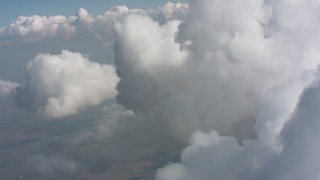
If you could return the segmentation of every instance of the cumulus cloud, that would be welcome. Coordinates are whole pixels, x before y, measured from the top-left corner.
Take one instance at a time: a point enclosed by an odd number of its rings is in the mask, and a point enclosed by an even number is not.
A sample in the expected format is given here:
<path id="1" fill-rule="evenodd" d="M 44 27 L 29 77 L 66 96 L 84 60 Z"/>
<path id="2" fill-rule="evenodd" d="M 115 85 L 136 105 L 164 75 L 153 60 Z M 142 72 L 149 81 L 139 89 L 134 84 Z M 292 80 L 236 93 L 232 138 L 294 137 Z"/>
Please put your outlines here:
<path id="1" fill-rule="evenodd" d="M 66 16 L 62 15 L 50 16 L 43 16 L 37 15 L 31 16 L 19 17 L 9 25 L 4 27 L 0 27 L 0 78 L 20 82 L 21 84 L 25 83 L 24 74 L 22 67 L 28 60 L 33 59 L 38 53 L 44 53 L 57 54 L 63 49 L 84 54 L 90 54 L 91 59 L 101 63 L 105 63 L 112 64 L 114 59 L 113 44 L 115 40 L 115 34 L 113 28 L 113 22 L 131 14 L 141 14 L 148 15 L 157 21 L 164 23 L 172 19 L 182 19 L 187 10 L 187 5 L 180 3 L 173 4 L 169 3 L 162 7 L 151 9 L 130 9 L 124 5 L 121 5 L 108 9 L 104 12 L 96 15 L 86 10 L 86 7 L 81 8 L 74 16 Z M 18 48 L 20 53 L 16 53 Z"/>
<path id="2" fill-rule="evenodd" d="M 9 81 L 5 81 L 0 79 L 0 97 L 5 97 L 11 94 L 14 94 L 12 93 L 16 91 L 15 90 L 19 85 L 18 83 Z"/>
<path id="3" fill-rule="evenodd" d="M 74 38 L 87 37 L 108 47 L 115 40 L 114 49 L 116 71 L 113 66 L 96 63 L 80 54 L 64 50 L 60 55 L 40 54 L 27 65 L 27 84 L 18 88 L 16 98 L 19 105 L 33 109 L 48 118 L 59 118 L 74 114 L 88 107 L 100 104 L 106 100 L 116 97 L 118 105 L 114 105 L 105 109 L 105 117 L 90 130 L 82 132 L 76 142 L 111 136 L 119 120 L 134 116 L 131 123 L 139 123 L 136 119 L 141 118 L 139 127 L 148 127 L 147 120 L 155 122 L 164 131 L 183 141 L 189 140 L 189 145 L 182 151 L 180 162 L 169 164 L 157 171 L 156 180 L 199 180 L 214 179 L 229 180 L 272 179 L 276 180 L 299 179 L 319 179 L 319 160 L 317 156 L 320 146 L 317 140 L 319 126 L 316 120 L 318 116 L 317 112 L 319 88 L 317 83 L 319 75 L 318 68 L 320 61 L 320 39 L 316 35 L 320 30 L 319 17 L 319 2 L 314 0 L 298 0 L 294 1 L 282 0 L 229 0 L 193 0 L 190 4 L 170 3 L 156 10 L 129 9 L 125 6 L 117 6 L 96 17 L 84 9 L 80 9 L 76 16 L 60 20 L 54 26 L 46 25 L 49 34 L 41 33 L 44 28 L 40 20 L 18 20 L 26 23 L 16 23 L 16 28 L 2 28 L 0 33 L 7 33 L 23 37 L 23 41 L 46 37 L 53 37 L 61 32 L 75 34 Z M 55 166 L 57 157 L 38 157 L 35 159 L 43 159 L 51 166 Z M 144 135 L 144 130 L 138 129 Z M 29 23 L 30 27 L 24 28 Z"/>
<path id="4" fill-rule="evenodd" d="M 283 150 L 278 154 L 268 160 L 265 166 L 257 172 L 256 179 L 274 179 L 278 180 L 297 179 L 307 179 L 305 180 L 319 179 L 320 175 L 319 170 L 320 166 L 318 153 L 320 149 L 320 144 L 318 141 L 320 124 L 319 123 L 319 113 L 318 109 L 320 101 L 320 92 L 319 81 L 310 88 L 306 90 L 302 96 L 297 108 L 292 117 L 284 127 L 281 133 L 280 141 L 283 146 Z"/>
<path id="5" fill-rule="evenodd" d="M 16 97 L 16 101 L 21 107 L 32 108 L 36 110 L 39 114 L 49 118 L 59 118 L 74 114 L 83 109 L 89 106 L 98 105 L 106 100 L 114 98 L 117 93 L 115 88 L 119 79 L 115 73 L 115 68 L 111 65 L 101 64 L 93 62 L 79 53 L 63 50 L 60 55 L 40 54 L 27 64 L 27 75 L 28 79 L 26 85 L 18 89 Z"/>
<path id="6" fill-rule="evenodd" d="M 80 8 L 75 16 L 71 16 L 67 17 L 62 15 L 50 16 L 49 17 L 36 15 L 30 16 L 20 16 L 8 26 L 0 28 L 0 37 L 4 39 L 8 38 L 8 36 L 20 38 L 25 41 L 37 41 L 58 36 L 67 37 L 74 35 L 78 32 L 86 31 L 95 34 L 98 39 L 104 36 L 109 38 L 112 37 L 112 22 L 130 14 L 143 14 L 152 16 L 153 18 L 163 22 L 174 19 L 182 19 L 186 17 L 186 13 L 188 9 L 188 4 L 184 4 L 179 2 L 176 4 L 169 2 L 167 4 L 157 9 L 152 9 L 148 10 L 142 9 L 130 9 L 124 5 L 116 6 L 99 15 L 90 14 L 86 9 Z"/>
<path id="7" fill-rule="evenodd" d="M 159 22 L 164 23 L 170 20 L 183 20 L 186 16 L 187 11 L 189 7 L 188 4 L 176 3 L 176 4 L 168 2 L 166 5 L 157 9 L 152 9 L 148 10 L 142 9 L 130 9 L 124 5 L 114 7 L 110 9 L 99 15 L 95 16 L 83 8 L 79 9 L 77 14 L 77 18 L 74 23 L 76 25 L 78 33 L 84 33 L 84 32 L 93 34 L 96 39 L 103 41 L 106 46 L 112 44 L 115 39 L 115 35 L 113 29 L 113 23 L 129 15 L 146 15 L 150 17 Z"/>
<path id="8" fill-rule="evenodd" d="M 117 87 L 120 92 L 118 97 L 118 101 L 124 104 L 127 108 L 145 112 L 149 107 L 152 108 L 156 102 L 161 100 L 160 96 L 166 96 L 166 93 L 169 93 L 167 89 L 179 83 L 174 76 L 179 74 L 179 72 L 175 72 L 177 67 L 181 66 L 186 59 L 188 53 L 182 50 L 179 44 L 175 42 L 174 36 L 178 29 L 179 21 L 172 21 L 162 26 L 147 16 L 137 15 L 131 15 L 121 22 L 115 23 L 115 30 L 117 33 L 118 41 L 115 45 L 116 58 L 115 62 L 117 66 L 118 75 L 120 76 L 121 80 Z M 163 78 L 163 82 L 164 86 L 160 87 L 152 81 Z M 163 74 L 163 70 L 168 74 Z"/>
<path id="9" fill-rule="evenodd" d="M 271 125 L 265 127 L 274 133 L 268 136 L 277 136 L 280 144 L 268 144 L 264 136 L 263 131 L 259 132 L 257 140 L 246 140 L 243 146 L 239 145 L 234 137 L 224 137 L 213 131 L 206 133 L 198 131 L 193 134 L 189 141 L 190 145 L 184 149 L 181 155 L 181 162 L 172 164 L 158 170 L 156 180 L 203 179 L 220 179 L 224 180 L 253 179 L 271 179 L 276 180 L 299 179 L 305 179 L 309 180 L 319 178 L 319 160 L 317 155 L 320 145 L 317 140 L 319 124 L 317 120 L 318 115 L 318 111 L 312 107 L 317 107 L 319 101 L 319 87 L 317 82 L 316 86 L 307 89 L 303 94 L 300 103 L 293 105 L 297 105 L 296 110 L 291 111 L 290 116 L 286 121 L 286 125 L 282 129 L 280 133 L 277 132 L 277 127 L 273 126 L 282 115 L 274 119 L 275 122 L 269 122 Z M 281 145 L 280 150 L 274 147 Z M 292 90 L 287 89 L 288 94 Z M 280 115 L 276 111 L 275 114 Z"/>
<path id="10" fill-rule="evenodd" d="M 160 7 L 156 10 L 153 10 L 149 11 L 149 15 L 160 22 L 160 23 L 164 23 L 171 20 L 177 19 L 181 20 L 185 20 L 186 19 L 189 7 L 189 4 L 177 2 L 178 3 L 174 3 L 168 2 L 167 4 L 162 7 Z"/>
<path id="11" fill-rule="evenodd" d="M 61 15 L 57 16 L 50 16 L 50 17 L 34 15 L 29 17 L 23 16 L 19 16 L 16 21 L 15 21 L 9 26 L 5 28 L 1 29 L 0 34 L 2 36 L 17 36 L 21 38 L 26 41 L 32 41 L 39 40 L 57 35 L 57 34 L 61 34 L 64 36 L 69 36 L 75 33 L 76 27 L 71 23 L 77 18 L 73 16 L 67 17 Z"/>
<path id="12" fill-rule="evenodd" d="M 213 179 L 232 180 L 241 179 L 241 173 L 245 171 L 250 160 L 247 154 L 244 147 L 239 146 L 235 138 L 231 137 L 221 137 L 215 132 L 213 131 L 207 134 L 200 132 L 195 132 L 191 137 L 190 141 L 191 145 L 184 149 L 181 156 L 181 163 L 171 164 L 162 169 L 159 169 L 156 176 L 156 180 L 161 180 L 165 179 L 170 180 L 191 180 L 200 179 L 198 180 Z"/>
<path id="13" fill-rule="evenodd" d="M 313 150 L 302 150 L 299 145 L 294 145 L 292 137 L 299 137 L 296 131 L 286 133 L 287 129 L 294 120 L 303 105 L 299 104 L 301 95 L 318 79 L 318 67 L 320 63 L 319 38 L 313 35 L 319 30 L 319 1 L 251 1 L 195 0 L 191 2 L 187 18 L 184 22 L 170 21 L 162 24 L 144 15 L 129 15 L 114 25 L 117 38 L 115 46 L 117 73 L 121 79 L 117 88 L 119 92 L 117 98 L 118 102 L 137 113 L 146 114 L 150 118 L 160 121 L 164 129 L 179 138 L 186 139 L 192 134 L 189 146 L 182 151 L 180 163 L 172 164 L 158 171 L 156 179 L 264 179 L 313 179 L 318 178 L 316 164 L 311 157 L 315 155 Z M 309 149 L 317 149 L 316 137 L 303 136 L 304 145 Z M 293 153 L 300 158 L 307 157 L 302 166 L 292 164 Z M 274 164 L 280 164 L 277 171 Z M 311 152 L 310 157 L 304 153 Z M 302 123 L 304 118 L 298 120 Z M 310 160 L 311 165 L 306 164 Z M 251 140 L 242 139 L 255 138 Z"/>
<path id="14" fill-rule="evenodd" d="M 250 137 L 254 136 L 253 126 L 264 97 L 268 94 L 269 89 L 288 83 L 292 79 L 299 78 L 305 71 L 315 71 L 319 62 L 318 58 L 319 53 L 307 39 L 303 43 L 307 45 L 301 48 L 301 42 L 291 42 L 286 39 L 294 39 L 297 34 L 289 34 L 287 28 L 280 28 L 280 24 L 267 24 L 276 19 L 270 13 L 270 5 L 266 5 L 261 1 L 226 2 L 218 1 L 192 2 L 187 20 L 178 28 L 180 21 L 170 21 L 163 26 L 145 16 L 131 15 L 115 25 L 118 40 L 115 46 L 117 71 L 121 79 L 118 86 L 119 94 L 116 99 L 126 107 L 138 111 L 154 114 L 155 118 L 160 117 L 167 124 L 167 128 L 176 135 L 185 139 L 197 129 L 208 131 L 214 129 L 225 135 L 236 135 L 240 138 Z M 244 121 L 252 127 L 245 126 L 244 129 L 239 128 Z M 265 38 L 268 30 L 269 37 Z"/>

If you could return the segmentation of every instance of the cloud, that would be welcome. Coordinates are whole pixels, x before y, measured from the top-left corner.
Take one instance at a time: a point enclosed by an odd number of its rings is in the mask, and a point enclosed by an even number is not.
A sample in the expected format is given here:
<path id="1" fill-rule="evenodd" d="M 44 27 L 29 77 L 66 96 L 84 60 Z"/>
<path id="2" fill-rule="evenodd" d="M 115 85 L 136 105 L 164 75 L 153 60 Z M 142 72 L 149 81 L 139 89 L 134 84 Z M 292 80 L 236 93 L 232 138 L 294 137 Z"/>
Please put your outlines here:
<path id="1" fill-rule="evenodd" d="M 158 20 L 160 23 L 164 23 L 168 21 L 177 19 L 180 20 L 184 20 L 186 19 L 189 8 L 189 4 L 177 2 L 177 3 L 166 2 L 168 3 L 162 7 L 159 7 L 159 9 L 151 11 L 149 11 L 149 15 L 152 17 L 156 17 L 154 19 Z"/>
<path id="2" fill-rule="evenodd" d="M 318 131 L 320 127 L 319 120 L 318 122 L 319 113 L 316 107 L 319 107 L 319 94 L 320 96 L 319 80 L 313 84 L 313 86 L 305 90 L 297 107 L 291 118 L 283 128 L 281 132 L 279 140 L 283 147 L 282 151 L 278 154 L 271 158 L 269 158 L 264 168 L 260 169 L 255 178 L 258 179 L 278 179 L 282 180 L 291 179 L 303 179 L 310 180 L 319 178 L 319 157 L 316 155 L 319 151 L 320 145 L 317 139 L 319 135 Z"/>
<path id="3" fill-rule="evenodd" d="M 105 36 L 109 33 L 112 33 L 112 22 L 130 14 L 147 14 L 160 21 L 166 21 L 174 19 L 185 19 L 188 8 L 188 4 L 184 4 L 179 2 L 175 4 L 170 2 L 168 2 L 165 6 L 154 9 L 147 10 L 143 9 L 129 9 L 124 5 L 114 7 L 97 16 L 91 14 L 83 8 L 80 8 L 75 16 L 71 16 L 67 17 L 62 15 L 50 16 L 49 17 L 36 15 L 30 16 L 20 16 L 8 26 L 0 28 L 0 37 L 4 39 L 9 37 L 14 38 L 20 38 L 24 41 L 39 41 L 57 36 L 68 37 L 72 35 L 74 36 L 77 32 L 87 31 L 92 33 L 96 33 L 96 38 L 101 38 L 98 36 Z"/>
<path id="4" fill-rule="evenodd" d="M 41 115 L 47 118 L 59 118 L 75 114 L 79 111 L 87 107 L 97 105 L 109 99 L 114 98 L 117 93 L 115 88 L 119 79 L 115 73 L 115 68 L 111 65 L 101 64 L 93 62 L 79 53 L 63 50 L 60 55 L 40 54 L 27 64 L 27 84 L 17 90 L 16 101 L 22 107 L 33 108 Z"/>
<path id="5" fill-rule="evenodd" d="M 180 23 L 179 21 L 172 21 L 162 26 L 147 16 L 135 15 L 131 15 L 121 22 L 115 23 L 115 30 L 117 33 L 118 41 L 115 45 L 116 58 L 115 63 L 117 66 L 117 71 L 121 79 L 121 80 L 117 88 L 120 92 L 119 96 L 117 97 L 118 101 L 124 104 L 128 108 L 141 111 L 144 111 L 155 104 L 160 98 L 160 96 L 165 96 L 166 92 L 166 88 L 170 88 L 170 85 L 175 85 L 173 80 L 168 79 L 167 85 L 158 88 L 156 84 L 152 82 L 160 78 L 170 78 L 179 73 L 174 72 L 185 60 L 188 55 L 186 51 L 181 51 L 180 45 L 175 42 L 174 34 L 175 34 Z M 167 72 L 168 76 L 162 74 L 163 70 Z M 162 83 L 166 83 L 164 79 Z"/>
<path id="6" fill-rule="evenodd" d="M 181 180 L 185 179 L 190 180 L 198 179 L 201 180 L 208 179 L 212 179 L 233 180 L 240 179 L 238 175 L 241 175 L 241 171 L 245 170 L 247 164 L 250 159 L 246 153 L 245 148 L 239 146 L 235 138 L 229 137 L 221 137 L 215 132 L 213 131 L 209 133 L 196 132 L 192 135 L 190 141 L 191 145 L 184 149 L 181 156 L 181 163 L 170 164 L 164 168 L 158 170 L 155 180 L 161 180 L 165 179 L 170 180 Z"/>
<path id="7" fill-rule="evenodd" d="M 293 138 L 297 130 L 291 132 L 285 138 L 286 130 L 294 120 L 293 116 L 302 108 L 299 103 L 303 94 L 318 78 L 318 67 L 320 63 L 319 38 L 312 35 L 320 29 L 317 18 L 319 6 L 314 7 L 319 2 L 309 1 L 250 1 L 195 0 L 191 2 L 187 18 L 184 22 L 171 21 L 161 24 L 145 15 L 130 15 L 115 23 L 117 41 L 115 45 L 115 62 L 120 79 L 117 99 L 119 103 L 139 114 L 145 114 L 148 118 L 158 120 L 164 130 L 183 140 L 190 138 L 190 145 L 182 151 L 180 163 L 171 164 L 158 171 L 156 179 L 235 179 L 291 179 L 295 177 L 313 179 L 317 177 L 315 167 L 308 171 L 307 159 L 304 168 L 299 165 L 295 166 L 289 159 L 294 157 L 292 153 L 302 157 L 309 151 L 314 156 L 313 150 L 301 150 L 299 145 L 295 146 Z M 316 138 L 307 136 L 303 140 L 310 139 L 303 145 L 312 149 Z M 311 160 L 311 166 L 318 164 Z M 310 172 L 309 177 L 304 171 Z M 298 14 L 293 13 L 300 9 Z M 278 169 L 275 164 L 280 164 Z"/>
<path id="8" fill-rule="evenodd" d="M 18 83 L 9 81 L 5 81 L 0 79 L 0 97 L 5 97 L 11 94 L 14 94 L 12 93 L 16 91 L 15 90 L 19 85 Z"/>
<path id="9" fill-rule="evenodd" d="M 131 14 L 149 15 L 155 20 L 164 23 L 172 19 L 182 19 L 187 10 L 187 4 L 182 4 L 178 3 L 174 4 L 169 3 L 165 6 L 153 9 L 130 9 L 124 5 L 111 8 L 100 14 L 95 15 L 88 12 L 85 8 L 80 8 L 77 14 L 73 16 L 56 15 L 54 16 L 41 16 L 39 15 L 19 17 L 9 25 L 4 27 L 0 27 L 0 78 L 18 82 L 21 84 L 25 84 L 23 65 L 40 53 L 58 54 L 64 49 L 74 52 L 80 52 L 83 54 L 89 54 L 92 60 L 103 63 L 113 64 L 114 60 L 113 44 L 115 40 L 115 34 L 113 28 L 113 23 Z M 19 53 L 16 53 L 18 48 Z M 168 15 L 169 19 L 166 18 Z"/>
<path id="10" fill-rule="evenodd" d="M 96 17 L 84 9 L 80 9 L 75 17 L 66 18 L 55 23 L 42 17 L 34 17 L 18 19 L 11 31 L 9 27 L 0 30 L 3 36 L 11 34 L 7 41 L 21 38 L 27 45 L 31 42 L 57 37 L 72 31 L 70 47 L 77 49 L 83 45 L 81 54 L 64 50 L 60 55 L 40 54 L 27 65 L 27 85 L 17 87 L 16 101 L 21 106 L 31 108 L 47 118 L 59 118 L 75 114 L 88 107 L 98 105 L 109 99 L 116 98 L 118 105 L 111 106 L 103 111 L 105 116 L 91 129 L 81 132 L 75 141 L 93 140 L 110 137 L 117 127 L 118 121 L 130 117 L 131 129 L 135 130 L 139 136 L 145 137 L 146 132 L 155 136 L 169 133 L 173 137 L 185 142 L 189 139 L 189 145 L 182 150 L 180 162 L 170 164 L 158 170 L 156 176 L 156 180 L 199 180 L 204 179 L 239 180 L 272 179 L 276 180 L 297 179 L 319 179 L 319 165 L 317 155 L 320 146 L 317 141 L 318 133 L 317 113 L 319 88 L 318 84 L 320 57 L 320 39 L 315 34 L 320 31 L 319 1 L 255 0 L 231 1 L 215 0 L 193 0 L 190 4 L 170 3 L 155 10 L 129 9 L 125 6 L 117 6 Z M 115 67 L 91 61 L 82 54 L 91 51 L 90 56 L 108 57 L 113 57 L 112 53 L 103 56 L 102 52 L 110 50 L 114 40 Z M 36 157 L 54 168 L 60 160 L 54 156 Z M 58 38 L 55 42 L 59 50 L 65 42 Z M 49 21 L 48 29 L 44 28 L 42 21 Z M 88 47 L 99 44 L 96 52 Z M 10 47 L 5 42 L 2 47 Z"/>
<path id="11" fill-rule="evenodd" d="M 42 40 L 42 39 L 55 36 L 58 34 L 62 34 L 64 36 L 69 36 L 75 33 L 76 27 L 71 24 L 77 18 L 73 16 L 67 17 L 61 15 L 48 17 L 44 16 L 33 15 L 29 17 L 23 16 L 19 16 L 16 21 L 15 21 L 8 27 L 1 29 L 0 34 L 2 37 L 9 36 L 17 36 L 22 38 L 23 40 L 28 41 Z"/>
<path id="12" fill-rule="evenodd" d="M 34 170 L 44 175 L 51 176 L 58 173 L 74 173 L 78 168 L 78 164 L 75 162 L 57 155 L 49 156 L 49 157 L 42 155 L 36 155 L 27 160 L 26 165 L 30 167 L 27 168 L 32 168 L 29 170 Z"/>
<path id="13" fill-rule="evenodd" d="M 80 132 L 75 136 L 74 141 L 75 143 L 79 143 L 88 141 L 95 140 L 103 139 L 112 137 L 114 132 L 116 129 L 119 122 L 120 121 L 125 120 L 129 118 L 134 116 L 133 112 L 128 110 L 117 104 L 111 104 L 113 105 L 106 106 L 103 108 L 101 118 L 96 122 L 92 128 L 84 130 Z"/>
<path id="14" fill-rule="evenodd" d="M 189 48 L 193 59 L 198 64 L 197 68 L 203 68 L 199 73 L 203 75 L 199 80 L 200 92 L 213 102 L 218 99 L 219 104 L 211 103 L 212 110 L 211 121 L 223 119 L 223 123 L 230 121 L 237 122 L 249 117 L 254 118 L 256 124 L 254 128 L 257 134 L 257 139 L 245 140 L 239 145 L 235 135 L 227 136 L 217 133 L 219 126 L 210 126 L 214 131 L 203 130 L 194 132 L 189 139 L 190 145 L 183 150 L 180 163 L 175 163 L 158 170 L 156 180 L 185 179 L 224 179 L 228 180 L 251 179 L 271 179 L 276 180 L 299 179 L 319 179 L 319 161 L 316 154 L 319 148 L 317 129 L 320 129 L 317 122 L 318 112 L 312 107 L 317 107 L 319 91 L 318 81 L 319 49 L 318 37 L 312 35 L 316 30 L 320 30 L 318 20 L 308 17 L 317 17 L 320 3 L 313 1 L 262 1 L 216 1 L 203 0 L 201 1 L 191 1 L 189 17 L 185 23 L 181 25 L 177 40 L 181 43 L 191 41 Z M 209 85 L 201 86 L 204 81 L 215 86 L 212 90 Z M 210 93 L 202 93 L 209 87 Z M 209 67 L 207 73 L 203 74 L 206 67 Z M 218 93 L 217 99 L 210 99 Z M 202 98 L 202 104 L 206 103 L 206 99 Z M 204 80 L 210 76 L 210 81 Z M 217 91 L 224 86 L 223 91 Z M 203 122 L 198 120 L 197 125 Z M 298 8 L 300 13 L 295 13 Z M 250 130 L 250 126 L 244 127 Z M 219 108 L 218 112 L 213 109 Z M 220 76 L 215 76 L 216 72 Z M 193 103 L 197 101 L 187 101 Z"/>
<path id="15" fill-rule="evenodd" d="M 224 180 L 253 179 L 272 179 L 276 180 L 297 179 L 317 179 L 319 176 L 319 160 L 316 155 L 319 149 L 320 145 L 317 140 L 319 124 L 317 120 L 318 112 L 313 107 L 317 107 L 319 100 L 319 87 L 317 82 L 316 85 L 305 90 L 300 102 L 291 114 L 291 118 L 286 119 L 286 123 L 280 133 L 276 132 L 276 127 L 272 126 L 273 121 L 268 123 L 272 124 L 264 127 L 275 133 L 270 135 L 276 136 L 279 140 L 278 144 L 268 144 L 264 136 L 263 131 L 258 132 L 258 138 L 255 140 L 245 140 L 243 146 L 239 145 L 234 137 L 224 137 L 213 131 L 206 133 L 198 131 L 193 134 L 189 141 L 190 145 L 184 149 L 181 155 L 181 162 L 172 164 L 158 170 L 155 180 L 160 180 L 164 179 L 168 180 L 191 179 L 220 179 Z M 280 150 L 274 147 L 281 146 Z M 288 94 L 292 89 L 287 89 Z M 275 117 L 274 121 L 278 120 Z"/>
<path id="16" fill-rule="evenodd" d="M 288 39 L 296 39 L 297 34 L 290 34 L 288 27 L 282 27 L 279 23 L 273 24 L 268 24 L 277 19 L 270 14 L 270 5 L 266 5 L 261 1 L 245 1 L 241 2 L 203 1 L 191 2 L 190 10 L 186 21 L 181 24 L 177 21 L 170 21 L 162 25 L 146 16 L 138 15 L 130 15 L 114 25 L 118 40 L 115 46 L 117 72 L 121 79 L 118 88 L 119 94 L 116 99 L 126 107 L 135 111 L 153 114 L 155 118 L 159 118 L 174 135 L 184 139 L 198 129 L 209 131 L 213 129 L 218 131 L 222 134 L 235 136 L 239 139 L 254 137 L 254 124 L 264 98 L 273 87 L 281 86 L 309 71 L 315 71 L 319 62 L 319 53 L 309 39 L 302 41 L 288 41 Z M 248 123 L 243 129 L 239 129 L 243 123 Z M 270 31 L 267 39 L 266 31 Z M 305 46 L 301 47 L 302 42 Z"/>

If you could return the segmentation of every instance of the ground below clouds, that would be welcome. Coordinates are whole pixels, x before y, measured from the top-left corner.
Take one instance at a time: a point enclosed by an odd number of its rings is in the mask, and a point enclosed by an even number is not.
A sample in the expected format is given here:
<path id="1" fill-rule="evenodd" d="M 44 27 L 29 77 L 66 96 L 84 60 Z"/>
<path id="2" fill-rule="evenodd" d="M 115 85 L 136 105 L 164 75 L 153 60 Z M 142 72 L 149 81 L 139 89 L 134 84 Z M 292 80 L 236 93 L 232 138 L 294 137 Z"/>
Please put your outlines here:
<path id="1" fill-rule="evenodd" d="M 7 110 L 1 114 L 0 129 L 0 173 L 2 179 L 30 179 L 34 180 L 53 179 L 80 179 L 78 180 L 93 179 L 153 179 L 157 169 L 164 166 L 169 162 L 175 162 L 179 160 L 180 150 L 185 146 L 165 135 L 161 137 L 152 130 L 142 133 L 136 132 L 134 129 L 139 127 L 128 128 L 119 123 L 117 131 L 112 138 L 108 138 L 92 141 L 86 141 L 79 143 L 73 143 L 72 139 L 80 133 L 94 126 L 94 122 L 96 112 L 88 112 L 84 115 L 71 118 L 59 121 L 42 121 L 27 113 Z"/>

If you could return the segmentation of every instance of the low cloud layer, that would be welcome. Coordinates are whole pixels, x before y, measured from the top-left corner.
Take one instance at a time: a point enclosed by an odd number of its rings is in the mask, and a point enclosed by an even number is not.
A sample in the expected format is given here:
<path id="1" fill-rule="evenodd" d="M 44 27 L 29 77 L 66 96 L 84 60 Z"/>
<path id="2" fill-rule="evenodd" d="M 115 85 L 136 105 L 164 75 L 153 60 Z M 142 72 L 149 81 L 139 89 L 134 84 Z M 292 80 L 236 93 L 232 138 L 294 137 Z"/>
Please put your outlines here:
<path id="1" fill-rule="evenodd" d="M 43 115 L 47 118 L 59 118 L 75 114 L 79 111 L 89 106 L 98 105 L 106 100 L 114 98 L 117 93 L 115 88 L 118 81 L 119 80 L 112 65 L 99 64 L 91 61 L 79 53 L 75 53 L 64 50 L 60 55 L 40 54 L 27 64 L 27 84 L 17 90 L 16 100 L 18 105 L 25 108 L 32 108 L 36 110 L 39 115 Z"/>

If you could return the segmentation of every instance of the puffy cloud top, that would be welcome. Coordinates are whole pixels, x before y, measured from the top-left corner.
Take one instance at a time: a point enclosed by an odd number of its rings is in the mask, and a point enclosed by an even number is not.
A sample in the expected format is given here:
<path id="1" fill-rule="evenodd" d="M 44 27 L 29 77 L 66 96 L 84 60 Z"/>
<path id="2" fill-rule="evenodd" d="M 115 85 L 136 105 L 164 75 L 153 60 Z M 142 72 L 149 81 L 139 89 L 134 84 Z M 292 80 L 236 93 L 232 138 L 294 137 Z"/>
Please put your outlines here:
<path id="1" fill-rule="evenodd" d="M 90 106 L 97 105 L 108 99 L 114 98 L 117 93 L 115 88 L 117 83 L 119 80 L 112 65 L 99 64 L 91 61 L 79 53 L 75 53 L 65 50 L 64 49 L 60 55 L 40 54 L 33 60 L 29 62 L 27 66 L 28 80 L 27 84 L 18 90 L 17 100 L 20 105 L 28 105 L 30 102 L 32 107 L 36 108 L 39 114 L 43 115 L 48 118 L 59 118 L 77 113 L 78 111 Z"/>
<path id="2" fill-rule="evenodd" d="M 83 8 L 80 8 L 75 16 L 70 16 L 68 17 L 60 15 L 48 17 L 44 16 L 35 15 L 27 17 L 25 16 L 20 16 L 9 26 L 0 28 L 0 38 L 7 38 L 8 36 L 20 38 L 25 41 L 37 41 L 56 36 L 68 37 L 76 34 L 77 31 L 81 32 L 86 31 L 93 32 L 98 39 L 102 37 L 109 38 L 113 38 L 108 34 L 112 33 L 112 23 L 116 20 L 118 20 L 129 14 L 142 14 L 149 15 L 160 21 L 166 21 L 174 19 L 183 19 L 186 15 L 188 8 L 187 4 L 178 3 L 174 4 L 169 2 L 164 6 L 157 9 L 146 10 L 142 9 L 129 9 L 124 5 L 120 6 L 116 6 L 106 11 L 102 14 L 95 16 L 91 14 Z M 6 44 L 3 41 L 2 44 Z"/>
<path id="3" fill-rule="evenodd" d="M 184 20 L 186 18 L 189 8 L 189 4 L 179 3 L 181 2 L 175 3 L 168 2 L 165 6 L 159 8 L 160 11 L 163 17 L 168 21 L 168 20 L 179 19 Z"/>
<path id="4" fill-rule="evenodd" d="M 15 21 L 8 27 L 4 29 L 2 29 L 1 34 L 4 35 L 16 35 L 21 37 L 25 40 L 28 41 L 32 41 L 41 39 L 54 36 L 54 35 L 61 34 L 65 36 L 69 36 L 73 34 L 74 33 L 76 28 L 72 23 L 76 18 L 77 17 L 67 17 L 59 15 L 60 16 L 52 16 L 48 17 L 35 15 L 33 16 L 27 17 L 23 16 L 19 16 L 16 21 Z"/>
<path id="5" fill-rule="evenodd" d="M 276 1 L 250 0 L 237 1 L 209 0 L 193 0 L 190 5 L 190 9 L 187 20 L 180 26 L 177 41 L 181 43 L 189 42 L 187 47 L 191 55 L 192 68 L 191 81 L 182 93 L 164 105 L 178 104 L 173 112 L 174 116 L 170 121 L 174 121 L 184 113 L 188 115 L 181 118 L 177 127 L 183 130 L 188 128 L 188 124 L 195 125 L 189 141 L 190 145 L 183 150 L 180 163 L 171 164 L 159 170 L 156 176 L 156 180 L 205 180 L 209 179 L 232 180 L 271 180 L 306 179 L 311 180 L 319 178 L 319 159 L 317 153 L 319 148 L 318 135 L 319 124 L 317 120 L 319 112 L 312 107 L 317 107 L 319 102 L 319 78 L 320 50 L 319 37 L 313 35 L 320 30 L 319 19 L 319 2 L 311 0 L 304 1 L 300 0 L 294 1 L 280 0 Z M 254 127 L 258 138 L 243 141 L 241 145 L 236 141 L 237 134 L 224 134 L 219 127 L 223 126 L 228 127 L 239 124 L 245 127 L 244 131 L 249 131 L 253 126 L 244 122 L 249 119 L 253 119 Z M 187 117 L 199 115 L 189 121 Z M 167 114 L 166 108 L 161 114 Z M 183 113 L 177 110 L 184 109 Z M 209 129 L 220 131 L 218 133 Z M 202 132 L 196 130 L 202 128 Z"/>

